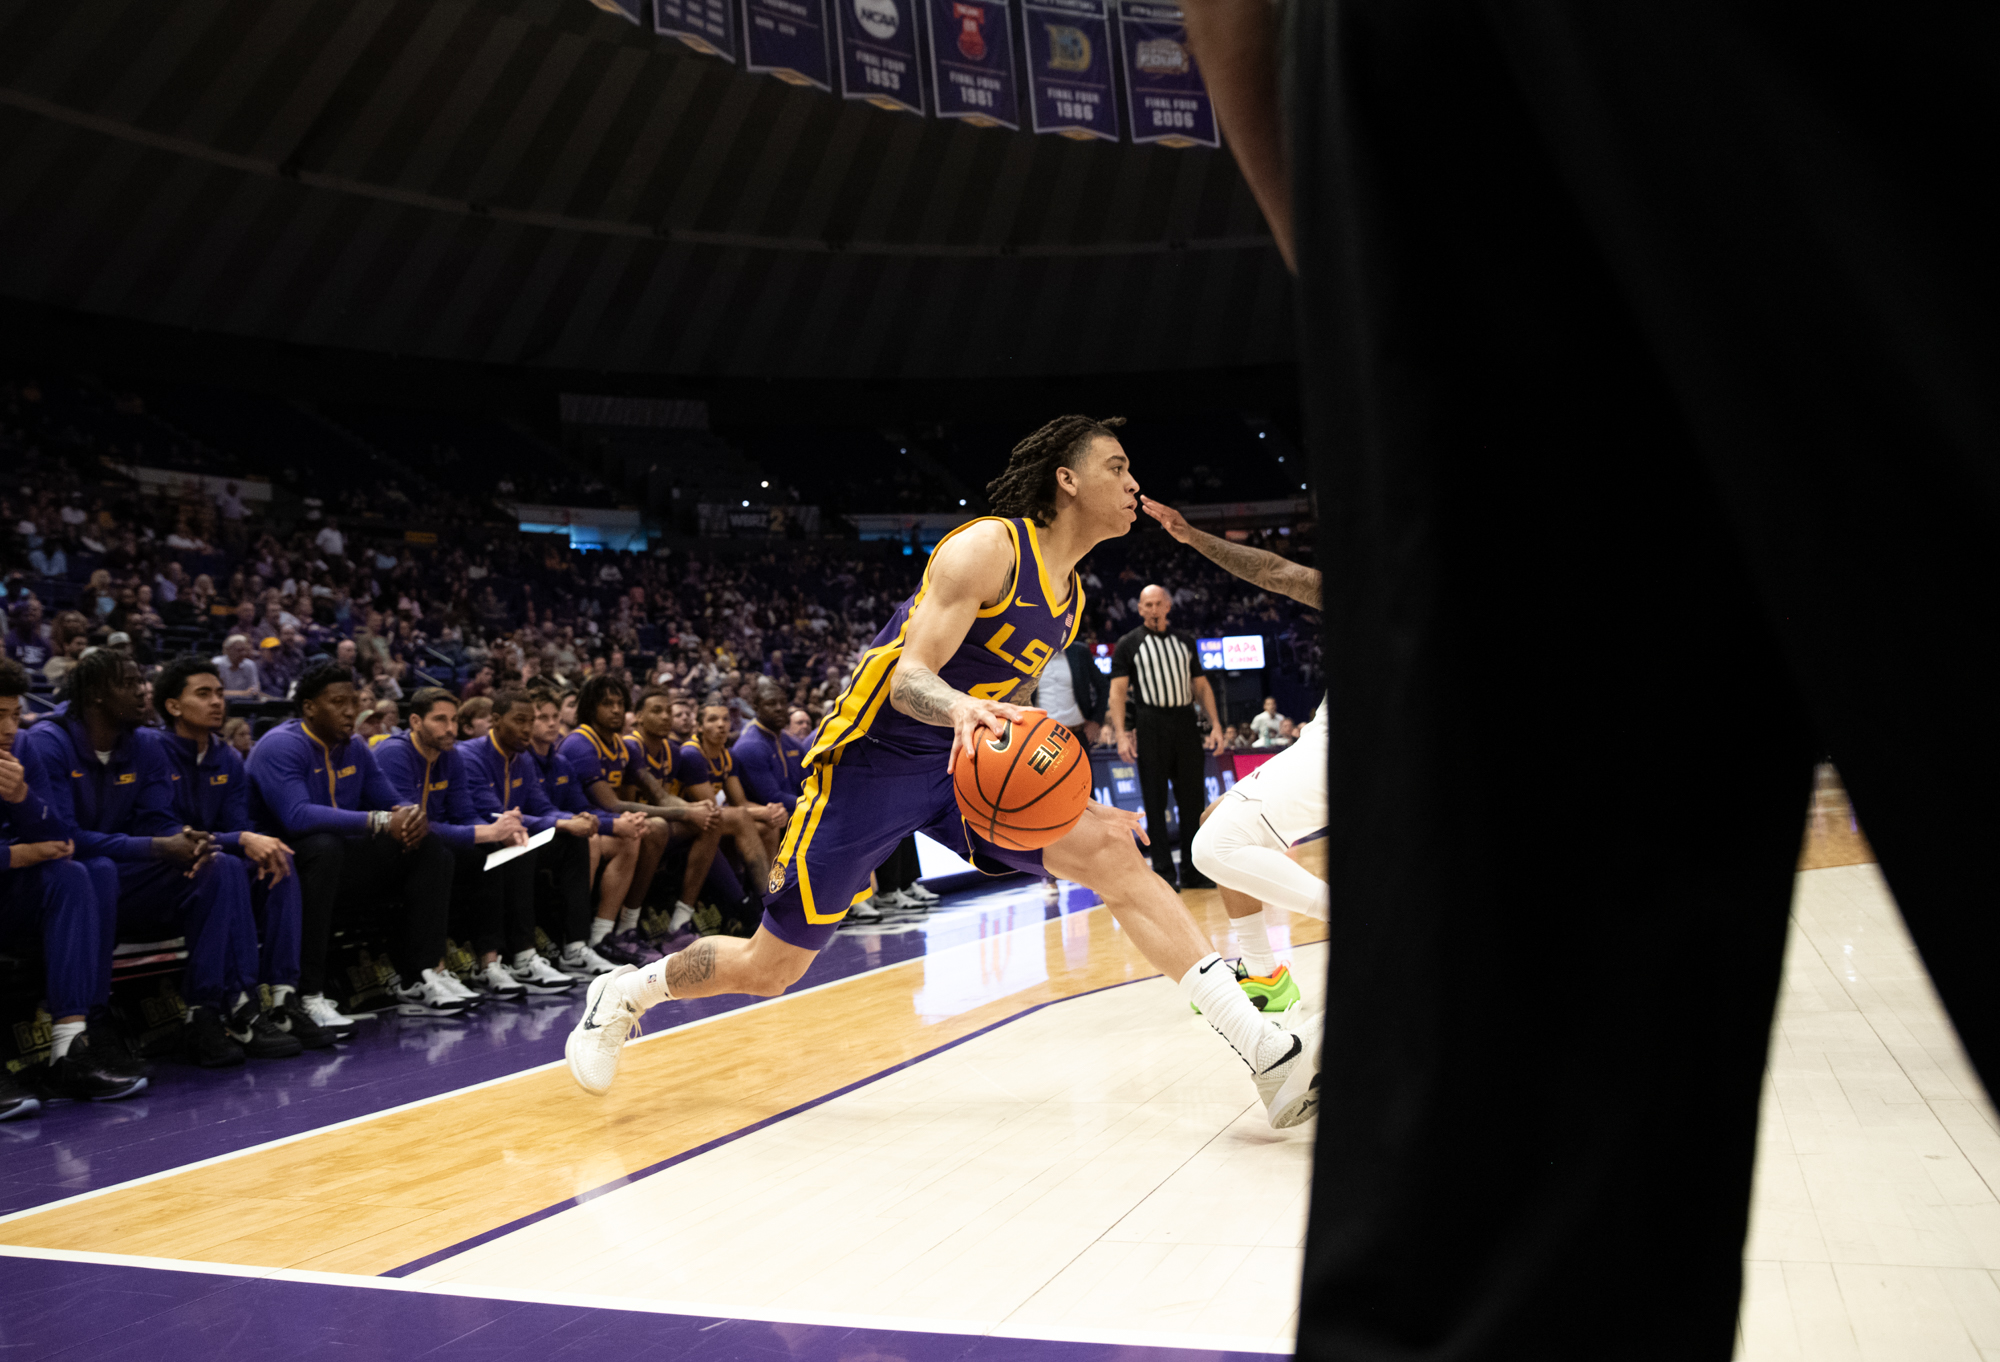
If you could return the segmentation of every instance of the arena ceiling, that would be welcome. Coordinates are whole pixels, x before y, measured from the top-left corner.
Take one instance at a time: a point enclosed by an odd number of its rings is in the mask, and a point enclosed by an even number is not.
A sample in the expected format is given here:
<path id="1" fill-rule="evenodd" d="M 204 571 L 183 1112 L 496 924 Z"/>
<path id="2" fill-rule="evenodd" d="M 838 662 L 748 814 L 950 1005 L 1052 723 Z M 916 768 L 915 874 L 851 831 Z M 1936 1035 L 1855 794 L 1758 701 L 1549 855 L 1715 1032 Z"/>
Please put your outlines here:
<path id="1" fill-rule="evenodd" d="M 252 338 L 493 363 L 690 376 L 868 378 L 1086 374 L 1269 364 L 1291 355 L 1288 284 L 1255 205 L 1226 153 L 1071 141 L 891 113 L 742 71 L 569 0 L 0 0 L 0 294 L 25 302 Z"/>

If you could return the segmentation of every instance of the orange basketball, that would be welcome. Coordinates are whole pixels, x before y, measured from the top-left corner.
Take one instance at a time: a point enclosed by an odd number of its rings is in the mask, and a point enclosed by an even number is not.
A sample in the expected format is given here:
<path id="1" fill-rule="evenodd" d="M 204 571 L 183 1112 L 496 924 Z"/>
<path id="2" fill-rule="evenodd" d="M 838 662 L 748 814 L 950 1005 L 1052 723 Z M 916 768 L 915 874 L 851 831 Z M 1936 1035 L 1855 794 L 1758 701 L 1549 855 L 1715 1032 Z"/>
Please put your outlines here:
<path id="1" fill-rule="evenodd" d="M 1056 842 L 1077 824 L 1092 796 L 1091 769 L 1084 743 L 1075 733 L 1040 710 L 1026 710 L 1001 736 L 983 732 L 969 755 L 961 751 L 952 771 L 958 804 L 969 828 L 996 845 L 1011 850 L 1038 849 Z"/>

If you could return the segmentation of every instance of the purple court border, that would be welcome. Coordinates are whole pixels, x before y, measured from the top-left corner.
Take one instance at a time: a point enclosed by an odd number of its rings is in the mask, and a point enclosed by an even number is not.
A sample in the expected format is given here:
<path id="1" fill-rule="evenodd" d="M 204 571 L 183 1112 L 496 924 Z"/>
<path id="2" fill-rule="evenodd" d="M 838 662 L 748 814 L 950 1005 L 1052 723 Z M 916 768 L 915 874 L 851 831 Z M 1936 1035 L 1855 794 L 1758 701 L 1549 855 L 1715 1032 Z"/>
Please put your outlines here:
<path id="1" fill-rule="evenodd" d="M 693 1148 L 380 1274 L 392 1278 L 403 1277 L 590 1201 L 833 1100 L 1051 1006 L 1164 976 L 1149 974 L 1039 1003 L 932 1049 L 895 1064 L 825 1094 L 721 1136 Z"/>
<path id="2" fill-rule="evenodd" d="M 0 1342 L 8 1354 L 65 1362 L 210 1362 L 219 1357 L 329 1359 L 419 1359 L 423 1362 L 537 1362 L 603 1356 L 626 1362 L 1289 1362 L 1281 1356 L 1205 1347 L 1071 1341 L 826 1324 L 786 1323 L 453 1295 L 429 1290 L 374 1290 L 343 1284 L 200 1273 L 189 1269 L 86 1263 L 9 1256 L 0 1275 Z"/>

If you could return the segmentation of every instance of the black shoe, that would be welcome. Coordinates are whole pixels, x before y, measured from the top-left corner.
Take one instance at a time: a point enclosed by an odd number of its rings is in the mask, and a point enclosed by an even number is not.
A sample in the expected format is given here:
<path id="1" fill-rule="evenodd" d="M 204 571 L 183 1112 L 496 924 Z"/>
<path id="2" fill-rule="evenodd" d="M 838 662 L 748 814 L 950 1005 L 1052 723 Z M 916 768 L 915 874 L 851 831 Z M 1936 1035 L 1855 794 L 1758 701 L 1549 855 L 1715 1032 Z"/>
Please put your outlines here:
<path id="1" fill-rule="evenodd" d="M 0 1066 L 0 1122 L 32 1116 L 40 1110 L 40 1101 L 22 1086 L 6 1068 Z"/>
<path id="2" fill-rule="evenodd" d="M 134 1096 L 146 1089 L 149 1080 L 142 1075 L 117 1067 L 101 1046 L 94 1046 L 89 1031 L 75 1038 L 62 1058 L 53 1061 L 44 1071 L 43 1083 L 52 1097 L 78 1101 L 118 1100 Z"/>
<path id="3" fill-rule="evenodd" d="M 612 937 L 607 936 L 589 948 L 599 956 L 615 966 L 629 965 L 638 968 L 645 962 L 638 956 L 614 944 Z"/>
<path id="4" fill-rule="evenodd" d="M 330 1049 L 338 1040 L 351 1038 L 351 1027 L 344 1034 L 319 1024 L 310 1014 L 296 991 L 287 991 L 282 1002 L 274 1006 L 266 1016 L 281 1031 L 297 1039 L 304 1049 Z"/>
<path id="5" fill-rule="evenodd" d="M 185 1049 L 188 1060 L 199 1067 L 212 1069 L 238 1066 L 246 1062 L 245 1050 L 229 1034 L 219 1014 L 213 1009 L 203 1006 L 192 1008 L 192 1018 L 183 1028 Z"/>
<path id="6" fill-rule="evenodd" d="M 123 1031 L 102 1014 L 88 1018 L 86 1033 L 78 1042 L 86 1045 L 96 1069 L 115 1077 L 146 1077 L 148 1072 L 144 1062 L 132 1048 Z"/>
<path id="7" fill-rule="evenodd" d="M 1194 868 L 1187 868 L 1180 875 L 1180 888 L 1184 890 L 1203 889 L 1214 889 L 1218 887 L 1214 881 Z"/>
<path id="8" fill-rule="evenodd" d="M 291 1058 L 300 1055 L 304 1047 L 301 1039 L 279 1028 L 275 1021 L 258 1007 L 259 999 L 245 1000 L 228 1022 L 228 1035 L 250 1058 L 269 1059 Z"/>

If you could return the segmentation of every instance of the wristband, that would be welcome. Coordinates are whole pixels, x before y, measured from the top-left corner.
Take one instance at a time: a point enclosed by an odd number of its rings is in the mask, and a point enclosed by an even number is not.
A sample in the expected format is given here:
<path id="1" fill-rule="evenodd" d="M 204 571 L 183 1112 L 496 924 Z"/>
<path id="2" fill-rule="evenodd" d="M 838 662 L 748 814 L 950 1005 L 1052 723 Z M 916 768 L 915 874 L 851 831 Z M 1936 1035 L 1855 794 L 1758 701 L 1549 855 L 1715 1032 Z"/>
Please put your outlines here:
<path id="1" fill-rule="evenodd" d="M 371 835 L 376 835 L 382 832 L 388 825 L 391 815 L 385 811 L 376 810 L 369 813 L 369 831 Z"/>

